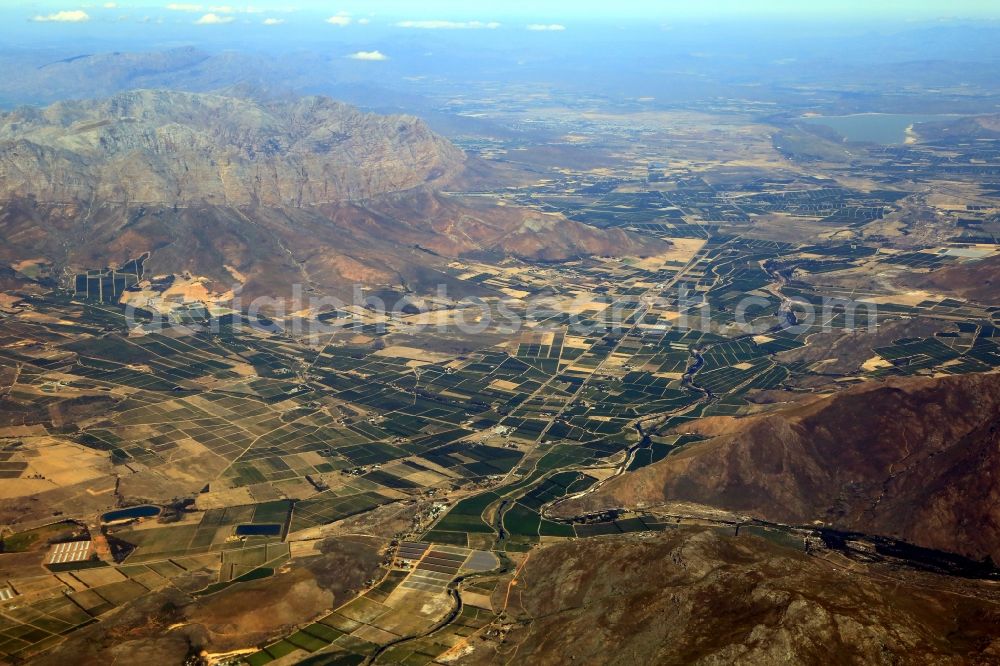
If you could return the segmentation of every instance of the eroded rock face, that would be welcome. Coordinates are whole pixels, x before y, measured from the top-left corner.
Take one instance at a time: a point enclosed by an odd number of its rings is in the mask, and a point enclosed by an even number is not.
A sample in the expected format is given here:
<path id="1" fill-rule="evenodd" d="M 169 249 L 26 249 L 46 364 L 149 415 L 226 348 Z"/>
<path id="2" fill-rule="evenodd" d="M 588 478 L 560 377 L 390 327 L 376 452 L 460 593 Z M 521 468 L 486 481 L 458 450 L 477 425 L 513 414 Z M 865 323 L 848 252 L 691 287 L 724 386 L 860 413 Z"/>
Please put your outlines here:
<path id="1" fill-rule="evenodd" d="M 335 201 L 366 199 L 384 193 L 408 189 L 446 177 L 461 167 L 465 154 L 413 117 L 368 114 L 328 98 L 312 97 L 291 101 L 261 102 L 207 94 L 142 90 L 120 94 L 107 100 L 62 102 L 40 110 L 26 107 L 0 117 L 0 198 L 31 196 L 42 202 L 92 201 L 181 205 L 199 202 L 226 205 L 300 206 Z"/>
<path id="2" fill-rule="evenodd" d="M 644 256 L 664 252 L 670 243 L 616 229 L 603 230 L 529 208 L 462 202 L 437 191 L 464 170 L 465 154 L 414 117 L 370 115 L 323 97 L 264 102 L 213 95 L 163 91 L 134 91 L 101 101 L 62 102 L 41 110 L 28 108 L 0 116 L 0 233 L 7 243 L 0 247 L 0 268 L 32 256 L 51 264 L 56 275 L 121 264 L 148 252 L 150 274 L 186 273 L 207 280 L 210 291 L 220 295 L 238 287 L 245 296 L 288 296 L 296 283 L 324 294 L 350 299 L 354 285 L 393 285 L 430 293 L 444 283 L 456 298 L 483 290 L 477 285 L 456 285 L 447 263 L 462 255 L 480 254 L 549 261 L 589 255 Z"/>
<path id="3" fill-rule="evenodd" d="M 785 523 L 805 524 L 817 520 L 839 528 L 899 538 L 915 544 L 980 559 L 987 556 L 1000 557 L 1000 374 L 974 374 L 942 378 L 907 378 L 867 384 L 809 404 L 721 424 L 715 419 L 693 427 L 712 437 L 648 467 L 615 479 L 594 493 L 559 506 L 556 511 L 566 516 L 614 506 L 654 505 L 670 500 L 691 501 Z"/>
<path id="4" fill-rule="evenodd" d="M 919 574 L 909 581 L 866 574 L 862 567 L 852 572 L 756 537 L 734 537 L 706 528 L 679 528 L 656 534 L 611 536 L 560 543 L 533 552 L 521 570 L 505 613 L 510 630 L 502 644 L 478 643 L 460 662 L 555 664 L 697 664 L 862 663 L 871 664 L 986 663 L 999 658 L 1000 648 L 991 625 L 1000 619 L 996 605 L 971 595 L 941 593 L 934 587 L 941 582 L 932 574 Z"/>

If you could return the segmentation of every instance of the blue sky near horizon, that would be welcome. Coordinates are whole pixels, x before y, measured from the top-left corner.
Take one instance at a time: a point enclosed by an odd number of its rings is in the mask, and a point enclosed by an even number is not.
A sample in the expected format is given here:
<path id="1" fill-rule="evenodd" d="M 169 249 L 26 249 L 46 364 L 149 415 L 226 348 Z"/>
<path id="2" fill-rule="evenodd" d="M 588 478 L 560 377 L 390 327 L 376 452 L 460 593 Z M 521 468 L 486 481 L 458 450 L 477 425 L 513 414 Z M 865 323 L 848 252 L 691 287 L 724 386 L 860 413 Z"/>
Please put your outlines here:
<path id="1" fill-rule="evenodd" d="M 200 87 L 255 79 L 254 62 L 286 72 L 301 92 L 324 91 L 355 84 L 424 92 L 442 83 L 494 81 L 504 85 L 553 84 L 614 95 L 651 94 L 663 99 L 698 99 L 767 87 L 809 85 L 817 81 L 857 88 L 888 65 L 920 63 L 918 69 L 895 68 L 895 81 L 919 70 L 940 86 L 993 84 L 1000 61 L 1000 0 L 701 0 L 513 0 L 480 2 L 442 0 L 129 0 L 0 0 L 0 57 L 17 67 L 42 67 L 91 55 L 161 53 L 180 47 L 192 49 L 215 69 L 198 73 Z M 112 80 L 128 65 L 111 65 L 96 74 Z M 11 95 L 11 102 L 52 98 L 42 89 L 33 96 Z M 176 52 L 172 58 L 182 61 L 189 55 Z"/>
<path id="2" fill-rule="evenodd" d="M 562 57 L 583 63 L 612 50 L 635 55 L 676 53 L 779 58 L 809 54 L 830 58 L 858 58 L 869 52 L 882 60 L 923 58 L 922 36 L 898 45 L 868 35 L 952 29 L 925 50 L 947 57 L 1000 60 L 993 31 L 1000 30 L 1000 0 L 615 0 L 489 0 L 290 0 L 0 0 L 0 48 L 66 53 L 160 50 L 177 46 L 195 46 L 212 51 L 231 49 L 272 52 L 311 48 L 334 49 L 351 59 L 374 61 L 398 60 L 433 51 L 441 57 L 464 58 L 483 51 Z M 846 49 L 842 35 L 857 41 Z"/>
<path id="3" fill-rule="evenodd" d="M 490 22 L 543 20 L 574 22 L 604 21 L 610 19 L 632 19 L 676 21 L 775 20 L 903 21 L 912 22 L 948 19 L 1000 20 L 1000 3 L 995 0 L 748 0 L 620 0 L 517 0 L 469 2 L 465 0 L 423 0 L 417 2 L 398 0 L 294 0 L 290 2 L 231 0 L 125 0 L 103 1 L 42 0 L 24 1 L 0 0 L 0 12 L 12 18 L 19 15 L 25 20 L 50 18 L 49 23 L 76 23 L 152 17 L 194 24 L 208 14 L 218 17 L 218 21 L 201 21 L 203 26 L 272 19 L 286 20 L 296 15 L 308 15 L 314 18 L 342 16 L 352 19 L 339 27 L 358 27 L 379 21 L 450 22 Z"/>

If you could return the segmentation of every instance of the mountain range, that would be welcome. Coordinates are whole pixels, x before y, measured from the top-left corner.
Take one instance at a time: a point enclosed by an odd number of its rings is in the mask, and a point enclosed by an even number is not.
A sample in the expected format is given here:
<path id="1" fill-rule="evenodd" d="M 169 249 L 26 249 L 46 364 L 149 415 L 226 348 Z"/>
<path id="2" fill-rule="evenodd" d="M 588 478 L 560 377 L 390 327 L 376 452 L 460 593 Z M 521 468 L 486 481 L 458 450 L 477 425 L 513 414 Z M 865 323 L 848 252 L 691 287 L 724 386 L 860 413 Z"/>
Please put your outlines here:
<path id="1" fill-rule="evenodd" d="M 43 109 L 23 108 L 0 117 L 0 228 L 8 242 L 0 252 L 0 260 L 9 266 L 30 256 L 50 265 L 54 276 L 121 264 L 149 252 L 148 271 L 154 274 L 186 273 L 207 278 L 212 288 L 225 293 L 238 280 L 247 296 L 287 294 L 296 282 L 323 293 L 346 298 L 355 283 L 431 291 L 436 284 L 454 284 L 460 292 L 482 292 L 477 285 L 459 285 L 446 267 L 453 258 L 479 254 L 548 261 L 591 255 L 646 255 L 662 252 L 669 243 L 619 230 L 602 230 L 529 208 L 470 202 L 440 193 L 447 184 L 461 178 L 468 164 L 464 153 L 414 117 L 372 115 L 323 97 L 265 101 L 195 93 L 139 90 L 96 101 L 60 102 Z"/>

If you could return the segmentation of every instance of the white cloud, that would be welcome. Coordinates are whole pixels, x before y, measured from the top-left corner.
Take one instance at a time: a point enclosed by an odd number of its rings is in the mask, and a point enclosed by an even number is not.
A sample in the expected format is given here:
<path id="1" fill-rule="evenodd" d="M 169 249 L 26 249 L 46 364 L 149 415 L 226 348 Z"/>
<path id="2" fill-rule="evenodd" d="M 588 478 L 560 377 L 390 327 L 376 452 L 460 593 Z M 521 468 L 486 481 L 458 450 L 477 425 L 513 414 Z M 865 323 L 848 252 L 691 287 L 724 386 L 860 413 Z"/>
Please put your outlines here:
<path id="1" fill-rule="evenodd" d="M 76 23 L 89 21 L 90 17 L 87 13 L 81 10 L 75 10 L 71 11 L 61 11 L 46 15 L 36 15 L 32 20 L 36 22 L 63 22 Z"/>
<path id="2" fill-rule="evenodd" d="M 396 23 L 396 27 L 420 29 L 496 29 L 502 25 L 498 22 L 462 21 L 462 22 L 439 20 L 409 20 Z"/>
<path id="3" fill-rule="evenodd" d="M 352 22 L 352 18 L 345 12 L 339 12 L 339 13 L 325 20 L 330 24 L 343 27 L 348 25 Z"/>
<path id="4" fill-rule="evenodd" d="M 209 13 L 204 15 L 194 23 L 198 25 L 218 25 L 230 23 L 235 20 L 233 16 L 223 16 L 213 13 Z"/>
<path id="5" fill-rule="evenodd" d="M 377 50 L 372 51 L 358 51 L 345 57 L 352 59 L 368 61 L 384 61 L 390 59 L 386 55 Z"/>
<path id="6" fill-rule="evenodd" d="M 526 26 L 526 30 L 533 31 L 563 31 L 566 29 L 564 25 L 558 24 L 530 24 Z"/>
<path id="7" fill-rule="evenodd" d="M 203 6 L 202 5 L 186 3 L 171 3 L 166 5 L 166 9 L 171 11 L 190 12 L 199 12 L 203 10 Z"/>
<path id="8" fill-rule="evenodd" d="M 361 18 L 356 21 L 360 25 L 366 25 L 370 23 L 372 21 L 368 18 Z"/>
<path id="9" fill-rule="evenodd" d="M 285 23 L 285 19 L 273 18 L 268 18 L 263 21 L 263 25 L 269 26 L 280 25 Z"/>
<path id="10" fill-rule="evenodd" d="M 114 9 L 118 7 L 117 3 L 113 2 L 107 2 L 102 5 L 106 9 Z"/>

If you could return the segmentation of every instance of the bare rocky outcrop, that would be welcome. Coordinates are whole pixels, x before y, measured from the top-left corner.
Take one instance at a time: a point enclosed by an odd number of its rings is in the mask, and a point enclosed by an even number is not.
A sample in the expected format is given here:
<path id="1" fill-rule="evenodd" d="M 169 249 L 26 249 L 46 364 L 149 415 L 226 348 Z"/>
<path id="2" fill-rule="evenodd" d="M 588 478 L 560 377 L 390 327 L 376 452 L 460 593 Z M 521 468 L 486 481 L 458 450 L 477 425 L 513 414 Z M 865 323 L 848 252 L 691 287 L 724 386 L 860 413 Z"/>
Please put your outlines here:
<path id="1" fill-rule="evenodd" d="M 461 168 L 465 155 L 415 117 L 368 114 L 321 96 L 290 101 L 262 102 L 210 94 L 140 90 L 97 101 L 60 102 L 44 109 L 24 108 L 0 117 L 0 199 L 30 196 L 42 202 L 98 201 L 132 203 L 298 206 L 336 201 L 366 199 L 385 193 L 408 189 L 449 176 Z"/>

